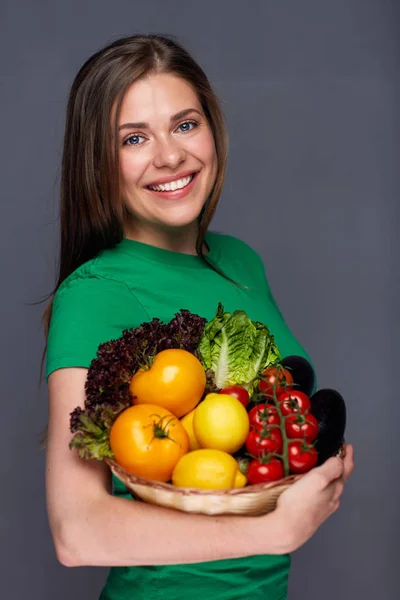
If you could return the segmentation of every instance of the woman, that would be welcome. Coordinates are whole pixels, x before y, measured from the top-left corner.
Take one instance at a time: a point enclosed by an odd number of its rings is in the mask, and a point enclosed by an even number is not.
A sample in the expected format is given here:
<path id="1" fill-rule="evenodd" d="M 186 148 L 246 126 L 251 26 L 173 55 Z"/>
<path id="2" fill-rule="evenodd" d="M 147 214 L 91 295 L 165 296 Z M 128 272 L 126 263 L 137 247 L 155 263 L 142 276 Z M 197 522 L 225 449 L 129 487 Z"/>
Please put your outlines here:
<path id="1" fill-rule="evenodd" d="M 235 599 L 244 598 L 282 600 L 286 595 L 291 552 L 303 545 L 338 506 L 344 483 L 353 468 L 352 447 L 348 445 L 344 464 L 334 457 L 308 474 L 281 496 L 276 512 L 262 517 L 213 517 L 185 514 L 133 501 L 124 486 L 111 478 L 108 467 L 96 461 L 83 461 L 69 450 L 69 414 L 79 404 L 83 406 L 86 373 L 100 342 L 119 337 L 123 330 L 158 317 L 167 322 L 183 307 L 211 320 L 220 300 L 227 310 L 244 309 L 252 319 L 265 322 L 271 329 L 283 355 L 307 354 L 290 332 L 270 292 L 260 257 L 247 245 L 234 237 L 207 232 L 221 193 L 225 171 L 227 145 L 222 115 L 216 98 L 203 71 L 179 44 L 162 36 L 135 36 L 117 41 L 88 60 L 75 79 L 68 104 L 61 187 L 61 250 L 60 273 L 53 304 L 46 313 L 49 422 L 46 487 L 49 519 L 58 559 L 66 566 L 113 566 L 100 600 L 157 599 Z"/>

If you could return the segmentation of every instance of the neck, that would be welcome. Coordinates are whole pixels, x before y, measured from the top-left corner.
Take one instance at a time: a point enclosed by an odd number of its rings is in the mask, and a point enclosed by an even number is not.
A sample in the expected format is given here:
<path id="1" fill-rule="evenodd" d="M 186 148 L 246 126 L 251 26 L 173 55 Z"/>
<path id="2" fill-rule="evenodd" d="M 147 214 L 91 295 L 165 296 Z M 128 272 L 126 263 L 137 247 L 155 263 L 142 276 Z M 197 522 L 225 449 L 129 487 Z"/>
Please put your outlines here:
<path id="1" fill-rule="evenodd" d="M 190 224 L 186 227 L 168 228 L 163 229 L 158 226 L 156 228 L 153 224 L 143 223 L 139 224 L 135 223 L 130 223 L 125 229 L 124 234 L 126 238 L 167 250 L 188 254 L 196 255 L 196 243 L 198 232 L 198 228 L 197 223 Z M 207 250 L 204 244 L 203 252 L 206 253 Z"/>

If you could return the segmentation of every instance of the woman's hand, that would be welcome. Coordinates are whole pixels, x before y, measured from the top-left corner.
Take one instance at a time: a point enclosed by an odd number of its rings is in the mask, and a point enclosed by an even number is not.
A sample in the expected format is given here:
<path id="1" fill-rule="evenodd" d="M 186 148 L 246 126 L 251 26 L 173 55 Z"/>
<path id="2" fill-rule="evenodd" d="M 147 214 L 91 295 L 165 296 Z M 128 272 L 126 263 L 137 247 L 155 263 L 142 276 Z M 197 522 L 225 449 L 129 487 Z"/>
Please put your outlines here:
<path id="1" fill-rule="evenodd" d="M 296 482 L 280 496 L 276 510 L 282 520 L 282 525 L 289 538 L 289 552 L 293 552 L 303 545 L 316 531 L 325 520 L 339 508 L 341 496 L 346 482 L 354 468 L 354 447 L 350 444 L 345 446 L 345 455 L 343 460 L 336 457 L 330 458 L 322 465 L 313 469 Z"/>

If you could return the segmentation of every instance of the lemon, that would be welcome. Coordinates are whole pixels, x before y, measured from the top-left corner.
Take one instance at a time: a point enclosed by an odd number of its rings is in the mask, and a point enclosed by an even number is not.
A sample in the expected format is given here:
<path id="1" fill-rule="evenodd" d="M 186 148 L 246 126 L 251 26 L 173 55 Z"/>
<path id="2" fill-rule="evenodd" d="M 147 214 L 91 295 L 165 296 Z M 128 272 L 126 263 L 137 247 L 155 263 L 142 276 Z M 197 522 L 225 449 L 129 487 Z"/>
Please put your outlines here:
<path id="1" fill-rule="evenodd" d="M 220 450 L 232 454 L 236 452 L 244 444 L 250 428 L 249 418 L 246 410 L 240 401 L 231 395 L 210 393 L 206 397 L 196 408 L 194 412 L 193 427 L 194 434 L 201 447 Z"/>
<path id="2" fill-rule="evenodd" d="M 175 486 L 180 487 L 185 487 L 209 490 L 244 487 L 247 482 L 246 478 L 240 471 L 236 460 L 229 454 L 220 450 L 204 449 L 200 449 L 188 453 L 179 460 L 174 469 L 172 476 L 172 481 Z"/>
<path id="3" fill-rule="evenodd" d="M 179 420 L 189 436 L 190 446 L 189 450 L 191 451 L 199 449 L 201 447 L 195 436 L 193 429 L 193 422 L 195 410 L 193 410 Z"/>

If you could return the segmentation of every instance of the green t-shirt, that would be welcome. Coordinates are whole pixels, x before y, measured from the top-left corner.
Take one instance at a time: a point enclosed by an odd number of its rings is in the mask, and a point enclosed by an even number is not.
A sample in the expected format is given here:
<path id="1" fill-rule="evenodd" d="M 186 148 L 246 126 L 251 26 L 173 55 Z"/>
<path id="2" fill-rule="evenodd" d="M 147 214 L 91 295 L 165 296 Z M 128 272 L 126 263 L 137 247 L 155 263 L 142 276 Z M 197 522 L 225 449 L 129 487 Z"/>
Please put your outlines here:
<path id="1" fill-rule="evenodd" d="M 209 320 L 214 318 L 218 302 L 222 302 L 226 311 L 243 310 L 254 320 L 264 322 L 274 335 L 282 356 L 297 354 L 309 359 L 307 353 L 291 333 L 278 308 L 269 288 L 262 261 L 255 251 L 239 239 L 226 235 L 207 233 L 206 240 L 209 250 L 208 256 L 226 275 L 249 288 L 238 287 L 213 270 L 198 257 L 174 252 L 126 239 L 112 249 L 102 251 L 98 257 L 84 264 L 65 280 L 58 290 L 54 302 L 47 349 L 47 376 L 58 368 L 79 366 L 88 368 L 100 343 L 120 337 L 124 329 L 135 327 L 156 317 L 167 323 L 181 309 L 187 309 Z M 164 598 L 171 600 L 235 600 L 251 598 L 255 600 L 285 600 L 287 593 L 290 555 L 263 555 L 193 564 L 144 567 L 112 567 L 100 600 L 157 600 Z M 113 476 L 113 494 L 128 498 L 132 498 L 123 484 Z"/>

